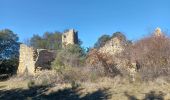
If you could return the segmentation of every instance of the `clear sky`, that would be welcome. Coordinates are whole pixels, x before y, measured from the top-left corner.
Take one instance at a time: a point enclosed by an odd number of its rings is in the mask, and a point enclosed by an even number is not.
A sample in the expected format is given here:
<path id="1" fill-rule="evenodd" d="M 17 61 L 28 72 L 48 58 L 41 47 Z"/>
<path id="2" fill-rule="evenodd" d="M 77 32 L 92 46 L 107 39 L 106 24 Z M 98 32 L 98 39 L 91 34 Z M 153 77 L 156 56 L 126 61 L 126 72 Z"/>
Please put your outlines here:
<path id="1" fill-rule="evenodd" d="M 156 27 L 160 27 L 164 30 L 168 32 L 170 29 L 170 0 L 0 0 L 0 29 L 8 28 L 14 31 L 20 37 L 20 41 L 23 41 L 30 37 L 34 34 L 38 34 L 42 35 L 44 32 L 49 31 L 51 32 L 56 31 L 63 31 L 66 29 L 73 28 L 79 31 L 79 38 L 83 41 L 83 45 L 86 47 L 93 46 L 97 39 L 103 34 L 107 34 L 111 35 L 113 32 L 120 31 L 126 35 L 128 39 L 135 40 L 147 35 L 149 32 L 153 31 Z"/>

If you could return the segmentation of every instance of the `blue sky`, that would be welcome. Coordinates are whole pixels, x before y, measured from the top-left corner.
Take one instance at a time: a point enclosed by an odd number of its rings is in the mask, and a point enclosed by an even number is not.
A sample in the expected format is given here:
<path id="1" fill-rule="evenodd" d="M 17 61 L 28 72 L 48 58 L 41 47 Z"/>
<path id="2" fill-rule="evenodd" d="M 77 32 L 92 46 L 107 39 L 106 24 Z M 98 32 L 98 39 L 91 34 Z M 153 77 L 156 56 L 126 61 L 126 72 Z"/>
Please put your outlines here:
<path id="1" fill-rule="evenodd" d="M 128 39 L 132 40 L 136 40 L 146 35 L 157 27 L 161 27 L 165 31 L 169 33 L 170 27 L 170 0 L 0 0 L 0 29 L 4 29 L 7 28 L 12 30 L 20 36 L 20 41 L 23 41 L 29 38 L 34 34 L 38 34 L 42 35 L 44 32 L 49 31 L 51 32 L 56 31 L 63 31 L 66 29 L 73 28 L 79 31 L 79 38 L 83 41 L 83 45 L 86 47 L 92 46 L 102 34 L 107 34 L 111 35 L 113 33 L 117 31 L 121 31 L 126 35 Z"/>

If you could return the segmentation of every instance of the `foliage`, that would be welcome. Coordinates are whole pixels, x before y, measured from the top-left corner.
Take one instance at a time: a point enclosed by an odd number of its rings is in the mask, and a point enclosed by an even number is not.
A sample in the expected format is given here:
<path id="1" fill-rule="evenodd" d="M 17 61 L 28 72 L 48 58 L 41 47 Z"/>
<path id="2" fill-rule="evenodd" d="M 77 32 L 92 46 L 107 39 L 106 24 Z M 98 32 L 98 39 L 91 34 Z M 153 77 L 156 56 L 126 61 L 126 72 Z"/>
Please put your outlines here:
<path id="1" fill-rule="evenodd" d="M 64 48 L 60 50 L 57 52 L 57 56 L 54 62 L 53 61 L 53 66 L 54 68 L 59 70 L 63 69 L 63 68 L 68 66 L 75 67 L 83 66 L 83 63 L 86 55 L 85 50 L 84 48 L 83 48 L 78 45 L 72 45 L 70 44 L 68 45 Z"/>
<path id="2" fill-rule="evenodd" d="M 14 56 L 16 49 L 18 49 L 17 45 L 18 46 L 17 42 L 18 40 L 18 39 L 17 35 L 12 32 L 11 30 L 7 29 L 3 30 L 1 30 L 0 33 L 0 47 L 1 45 L 0 52 L 0 60 L 5 59 L 3 58 L 8 58 L 8 59 Z"/>
<path id="3" fill-rule="evenodd" d="M 111 38 L 118 37 L 120 40 L 125 41 L 126 41 L 126 37 L 123 33 L 119 32 L 115 32 L 115 34 L 114 32 Z"/>
<path id="4" fill-rule="evenodd" d="M 165 36 L 149 36 L 151 37 L 144 38 L 136 42 L 132 48 L 131 58 L 136 60 L 139 64 L 140 66 L 139 73 L 140 73 L 142 78 L 146 80 L 154 79 L 161 76 L 165 76 L 170 75 L 170 56 L 170 38 Z"/>
<path id="5" fill-rule="evenodd" d="M 13 73 L 15 69 L 16 72 L 16 67 L 18 66 L 19 50 L 19 46 L 18 39 L 19 39 L 17 35 L 18 34 L 13 33 L 12 31 L 8 29 L 3 29 L 5 30 L 1 30 L 0 33 L 0 47 L 1 45 L 0 52 L 0 69 L 1 69 L 0 73 L 2 74 L 9 73 L 7 74 L 12 73 Z"/>
<path id="6" fill-rule="evenodd" d="M 105 45 L 107 41 L 108 41 L 113 38 L 117 37 L 122 41 L 126 41 L 126 37 L 123 33 L 119 32 L 115 32 L 115 34 L 114 32 L 112 36 L 108 35 L 102 35 L 97 41 L 94 45 L 94 48 L 99 48 Z"/>
<path id="7" fill-rule="evenodd" d="M 94 46 L 94 48 L 99 48 L 105 45 L 106 42 L 112 38 L 108 35 L 102 35 L 97 41 Z"/>
<path id="8" fill-rule="evenodd" d="M 34 48 L 41 49 L 50 49 L 55 50 L 53 49 L 57 50 L 61 48 L 62 44 L 62 37 L 61 39 L 62 35 L 60 32 L 47 32 L 45 33 L 44 33 L 42 37 L 38 35 L 34 35 L 30 40 L 30 45 L 34 47 Z"/>

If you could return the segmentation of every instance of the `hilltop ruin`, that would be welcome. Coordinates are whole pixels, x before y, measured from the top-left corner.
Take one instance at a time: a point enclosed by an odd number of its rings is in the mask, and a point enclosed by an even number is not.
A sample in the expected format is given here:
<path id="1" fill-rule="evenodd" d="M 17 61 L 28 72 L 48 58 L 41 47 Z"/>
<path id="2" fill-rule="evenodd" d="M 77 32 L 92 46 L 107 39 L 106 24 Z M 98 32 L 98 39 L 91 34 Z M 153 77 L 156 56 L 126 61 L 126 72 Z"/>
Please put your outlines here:
<path id="1" fill-rule="evenodd" d="M 63 33 L 62 38 L 62 47 L 64 47 L 68 45 L 69 44 L 78 44 L 78 32 L 73 29 L 71 29 Z"/>
<path id="2" fill-rule="evenodd" d="M 28 45 L 20 44 L 19 55 L 19 64 L 17 73 L 20 74 L 26 73 L 24 72 L 27 71 L 28 73 L 33 75 L 38 70 L 47 69 L 51 69 L 51 63 L 54 59 L 55 60 L 56 55 L 56 51 L 53 50 L 53 51 L 48 50 L 44 49 L 35 49 L 32 47 L 26 46 Z M 63 48 L 68 45 L 71 44 L 78 44 L 78 32 L 73 29 L 72 29 L 70 30 L 69 30 L 63 33 L 62 38 L 62 46 Z"/>
<path id="3" fill-rule="evenodd" d="M 27 70 L 29 74 L 35 74 L 37 68 L 38 69 L 50 69 L 51 62 L 55 59 L 56 53 L 56 52 L 43 49 L 34 49 L 33 47 L 29 47 L 23 44 L 21 44 L 20 47 L 19 58 L 19 62 L 18 73 L 23 73 Z M 99 52 L 105 54 L 113 55 L 118 54 L 124 51 L 127 41 L 122 39 L 119 37 L 114 37 L 109 40 L 109 42 L 108 40 L 104 46 L 98 49 Z M 62 38 L 62 47 L 65 48 L 65 46 L 69 45 L 70 44 L 78 44 L 78 32 L 73 29 L 72 29 L 63 33 Z M 154 33 L 155 36 L 162 36 L 163 34 L 160 28 L 157 28 Z M 136 62 L 130 62 L 134 65 L 134 67 Z"/>
<path id="4" fill-rule="evenodd" d="M 154 34 L 154 35 L 160 37 L 158 36 L 163 36 L 163 32 L 161 31 L 161 27 L 160 29 L 159 27 L 155 29 Z"/>

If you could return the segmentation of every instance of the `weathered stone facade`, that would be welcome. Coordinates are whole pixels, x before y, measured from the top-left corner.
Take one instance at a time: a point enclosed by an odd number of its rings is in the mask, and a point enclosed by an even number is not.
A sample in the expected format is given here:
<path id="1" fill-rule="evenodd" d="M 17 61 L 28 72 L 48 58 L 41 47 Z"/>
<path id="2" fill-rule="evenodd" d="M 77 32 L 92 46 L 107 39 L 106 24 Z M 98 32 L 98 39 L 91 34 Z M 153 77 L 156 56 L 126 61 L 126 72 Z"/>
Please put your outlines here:
<path id="1" fill-rule="evenodd" d="M 68 30 L 67 32 L 63 33 L 62 38 L 62 47 L 64 47 L 69 44 L 78 44 L 78 32 L 73 29 Z"/>
<path id="2" fill-rule="evenodd" d="M 25 73 L 26 70 L 29 74 L 34 75 L 36 71 L 36 69 L 49 69 L 51 68 L 50 64 L 51 66 L 51 62 L 55 59 L 55 52 L 50 51 L 43 49 L 36 49 L 38 50 L 31 48 L 33 47 L 29 47 L 26 45 L 22 44 L 20 45 L 20 49 L 19 64 L 17 73 L 20 74 L 21 74 Z"/>
<path id="3" fill-rule="evenodd" d="M 122 42 L 119 38 L 115 37 L 116 38 L 113 38 L 107 42 L 104 46 L 99 49 L 99 52 L 103 53 L 107 53 L 113 55 L 117 53 L 121 53 L 124 49 L 122 44 L 123 40 Z"/>
<path id="4" fill-rule="evenodd" d="M 107 41 L 105 45 L 103 47 L 99 48 L 99 52 L 104 54 L 112 56 L 112 58 L 110 57 L 112 63 L 114 60 L 116 67 L 115 65 L 116 69 L 117 69 L 123 72 L 124 72 L 125 69 L 127 73 L 128 72 L 133 82 L 134 80 L 135 82 L 135 76 L 137 69 L 136 71 L 137 66 L 136 68 L 136 62 L 131 61 L 128 59 L 118 58 L 120 57 L 116 58 L 118 57 L 114 55 L 119 54 L 121 54 L 125 49 L 125 48 L 127 45 L 128 44 L 126 40 L 123 40 L 118 37 L 115 37 L 111 39 L 112 40 Z"/>
<path id="5" fill-rule="evenodd" d="M 35 64 L 34 53 L 34 49 L 23 44 L 20 45 L 20 49 L 19 54 L 20 52 L 19 57 L 19 65 L 17 73 L 20 74 L 22 74 L 26 71 L 28 71 L 28 73 L 32 74 L 36 73 L 34 72 L 35 70 Z"/>

